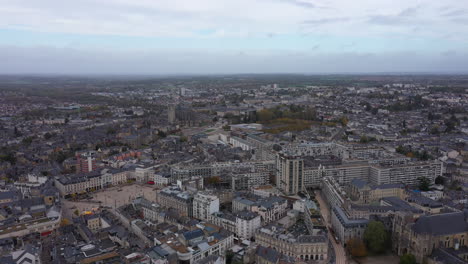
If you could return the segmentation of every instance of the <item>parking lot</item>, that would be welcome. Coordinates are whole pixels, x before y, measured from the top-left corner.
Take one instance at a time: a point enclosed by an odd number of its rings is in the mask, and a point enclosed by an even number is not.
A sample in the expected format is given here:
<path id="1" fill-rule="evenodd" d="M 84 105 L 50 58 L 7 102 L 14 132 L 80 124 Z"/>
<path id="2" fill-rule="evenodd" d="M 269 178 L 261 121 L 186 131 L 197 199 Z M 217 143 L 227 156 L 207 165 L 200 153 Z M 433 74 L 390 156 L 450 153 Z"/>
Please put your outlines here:
<path id="1" fill-rule="evenodd" d="M 113 208 L 117 208 L 125 204 L 129 203 L 137 197 L 143 197 L 151 201 L 156 201 L 156 191 L 157 189 L 150 185 L 136 184 L 122 186 L 112 187 L 89 194 L 93 197 L 89 200 L 72 201 L 64 200 L 62 201 L 63 207 L 63 216 L 66 218 L 71 219 L 77 209 L 81 213 L 84 211 L 91 211 L 95 208 L 102 206 Z"/>

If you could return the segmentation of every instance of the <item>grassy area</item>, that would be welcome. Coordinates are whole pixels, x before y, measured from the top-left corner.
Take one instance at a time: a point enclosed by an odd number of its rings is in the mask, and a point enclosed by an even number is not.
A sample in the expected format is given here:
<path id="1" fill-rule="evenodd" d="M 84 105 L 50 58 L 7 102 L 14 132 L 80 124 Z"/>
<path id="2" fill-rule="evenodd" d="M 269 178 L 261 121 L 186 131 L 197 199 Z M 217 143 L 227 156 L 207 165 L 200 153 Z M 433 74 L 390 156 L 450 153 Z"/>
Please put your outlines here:
<path id="1" fill-rule="evenodd" d="M 312 121 L 300 119 L 288 118 L 278 118 L 268 121 L 260 122 L 264 127 L 263 132 L 272 134 L 276 134 L 281 133 L 287 131 L 303 131 L 308 129 L 312 126 L 325 126 L 334 127 L 338 124 L 335 122 L 328 122 Z"/>
<path id="2" fill-rule="evenodd" d="M 312 121 L 298 119 L 284 118 L 279 118 L 264 123 L 265 129 L 263 129 L 263 132 L 267 133 L 276 134 L 281 133 L 287 131 L 301 131 L 309 129 L 312 124 Z"/>

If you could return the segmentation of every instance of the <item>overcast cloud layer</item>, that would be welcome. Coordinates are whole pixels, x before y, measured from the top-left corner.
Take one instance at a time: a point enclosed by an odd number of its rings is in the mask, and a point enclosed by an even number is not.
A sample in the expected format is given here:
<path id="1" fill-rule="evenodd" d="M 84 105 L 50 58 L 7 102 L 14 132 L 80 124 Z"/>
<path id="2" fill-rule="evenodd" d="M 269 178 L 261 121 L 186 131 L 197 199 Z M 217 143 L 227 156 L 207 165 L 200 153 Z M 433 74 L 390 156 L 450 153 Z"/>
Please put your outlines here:
<path id="1" fill-rule="evenodd" d="M 0 73 L 128 73 L 132 74 L 205 73 L 334 72 L 468 72 L 468 1 L 452 0 L 391 1 L 381 0 L 370 1 L 358 0 L 232 0 L 84 0 L 74 1 L 52 0 L 0 0 Z"/>

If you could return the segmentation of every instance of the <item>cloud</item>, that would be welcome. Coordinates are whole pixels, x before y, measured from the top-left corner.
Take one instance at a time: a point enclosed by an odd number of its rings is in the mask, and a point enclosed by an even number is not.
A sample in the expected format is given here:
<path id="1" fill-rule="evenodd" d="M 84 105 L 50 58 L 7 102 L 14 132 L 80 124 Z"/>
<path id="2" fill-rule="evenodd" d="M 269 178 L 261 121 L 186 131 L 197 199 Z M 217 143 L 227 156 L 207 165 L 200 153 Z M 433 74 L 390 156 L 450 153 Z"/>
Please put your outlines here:
<path id="1" fill-rule="evenodd" d="M 364 72 L 468 72 L 468 54 L 448 52 L 444 54 L 433 54 L 407 51 L 383 54 L 355 52 L 324 53 L 318 54 L 312 51 L 308 52 L 300 52 L 291 50 L 278 50 L 270 52 L 255 50 L 236 50 L 217 52 L 204 51 L 150 50 L 138 50 L 125 52 L 114 50 L 95 51 L 91 50 L 63 48 L 56 48 L 45 46 L 32 47 L 28 48 L 13 46 L 1 46 L 0 60 L 6 63 L 0 64 L 0 72 L 8 73 L 67 74 L 191 74 L 242 73 L 334 73 L 347 72 L 351 73 Z"/>
<path id="2" fill-rule="evenodd" d="M 418 10 L 415 6 L 411 8 L 407 8 L 399 12 L 398 14 L 394 15 L 377 15 L 371 16 L 368 20 L 368 22 L 372 24 L 387 25 L 401 25 L 408 24 L 408 22 L 414 19 L 416 14 Z"/>
<path id="3" fill-rule="evenodd" d="M 297 6 L 305 8 L 309 8 L 314 9 L 318 7 L 314 4 L 313 3 L 299 0 L 281 0 L 283 1 Z"/>
<path id="4" fill-rule="evenodd" d="M 350 20 L 350 18 L 346 17 L 337 17 L 335 18 L 329 18 L 315 19 L 311 19 L 303 21 L 304 24 L 316 26 L 320 26 L 320 25 L 336 23 L 342 22 L 346 22 Z"/>

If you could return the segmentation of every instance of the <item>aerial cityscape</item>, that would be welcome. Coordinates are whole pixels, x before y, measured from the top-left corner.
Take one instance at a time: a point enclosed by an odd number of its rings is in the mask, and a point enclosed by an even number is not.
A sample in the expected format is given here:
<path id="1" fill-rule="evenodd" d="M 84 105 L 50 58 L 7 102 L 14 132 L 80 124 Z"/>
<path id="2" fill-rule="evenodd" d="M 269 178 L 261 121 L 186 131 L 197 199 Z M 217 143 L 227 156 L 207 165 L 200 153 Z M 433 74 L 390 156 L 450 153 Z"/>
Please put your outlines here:
<path id="1" fill-rule="evenodd" d="M 468 264 L 468 13 L 468 5 L 462 1 L 267 0 L 133 1 L 128 0 L 42 1 L 6 0 L 0 7 L 0 264 L 295 264 Z"/>

